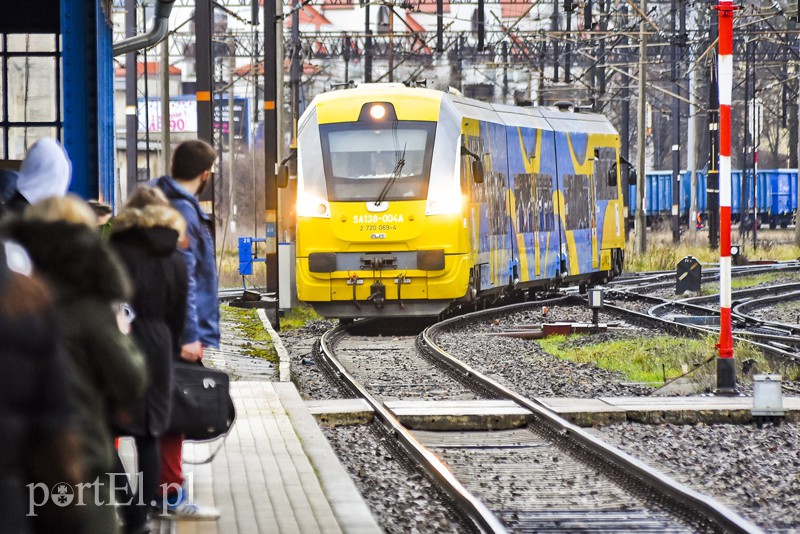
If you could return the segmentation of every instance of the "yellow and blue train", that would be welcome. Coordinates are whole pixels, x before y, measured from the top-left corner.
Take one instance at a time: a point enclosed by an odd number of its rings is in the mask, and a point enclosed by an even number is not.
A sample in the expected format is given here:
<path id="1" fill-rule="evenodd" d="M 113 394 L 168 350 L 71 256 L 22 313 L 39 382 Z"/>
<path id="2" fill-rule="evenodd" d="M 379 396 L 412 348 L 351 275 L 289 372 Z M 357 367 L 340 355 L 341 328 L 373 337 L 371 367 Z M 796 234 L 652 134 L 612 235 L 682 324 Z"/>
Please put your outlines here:
<path id="1" fill-rule="evenodd" d="M 313 100 L 298 124 L 296 281 L 299 299 L 312 305 L 322 316 L 333 318 L 436 316 L 455 306 L 529 294 L 564 284 L 594 285 L 621 273 L 624 255 L 624 229 L 620 180 L 619 135 L 604 116 L 561 108 L 517 107 L 485 103 L 445 92 L 396 84 L 364 84 L 357 88 L 324 93 Z"/>

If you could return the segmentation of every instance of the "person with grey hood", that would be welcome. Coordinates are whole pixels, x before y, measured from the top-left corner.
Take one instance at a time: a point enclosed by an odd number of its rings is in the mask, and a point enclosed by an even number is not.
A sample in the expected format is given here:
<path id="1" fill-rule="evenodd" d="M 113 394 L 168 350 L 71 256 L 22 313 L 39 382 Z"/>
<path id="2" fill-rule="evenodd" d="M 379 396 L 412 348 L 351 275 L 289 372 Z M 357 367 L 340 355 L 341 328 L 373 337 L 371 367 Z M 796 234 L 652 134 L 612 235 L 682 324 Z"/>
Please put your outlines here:
<path id="1" fill-rule="evenodd" d="M 28 206 L 48 197 L 61 197 L 67 193 L 71 180 L 71 163 L 65 150 L 57 141 L 51 138 L 42 138 L 33 145 L 26 155 L 21 165 L 16 181 L 16 191 L 0 210 L 0 216 L 3 211 L 19 214 L 23 212 Z"/>

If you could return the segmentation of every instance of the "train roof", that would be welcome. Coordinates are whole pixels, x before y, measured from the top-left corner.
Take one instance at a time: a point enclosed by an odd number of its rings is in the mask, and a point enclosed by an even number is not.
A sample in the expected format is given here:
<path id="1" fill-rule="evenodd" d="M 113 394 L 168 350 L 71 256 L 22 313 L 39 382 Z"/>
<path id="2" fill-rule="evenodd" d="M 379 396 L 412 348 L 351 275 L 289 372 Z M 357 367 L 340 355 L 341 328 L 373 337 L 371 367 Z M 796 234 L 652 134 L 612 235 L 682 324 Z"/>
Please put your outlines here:
<path id="1" fill-rule="evenodd" d="M 618 132 L 604 115 L 559 107 L 526 107 L 489 103 L 465 97 L 459 94 L 426 88 L 408 87 L 399 83 L 371 83 L 359 85 L 355 88 L 331 91 L 315 97 L 307 112 L 316 107 L 324 114 L 347 115 L 357 116 L 364 103 L 380 99 L 403 100 L 414 100 L 414 115 L 421 114 L 437 117 L 443 100 L 448 101 L 460 116 L 495 122 L 499 122 L 511 126 L 524 126 L 559 131 L 596 133 L 616 135 Z"/>

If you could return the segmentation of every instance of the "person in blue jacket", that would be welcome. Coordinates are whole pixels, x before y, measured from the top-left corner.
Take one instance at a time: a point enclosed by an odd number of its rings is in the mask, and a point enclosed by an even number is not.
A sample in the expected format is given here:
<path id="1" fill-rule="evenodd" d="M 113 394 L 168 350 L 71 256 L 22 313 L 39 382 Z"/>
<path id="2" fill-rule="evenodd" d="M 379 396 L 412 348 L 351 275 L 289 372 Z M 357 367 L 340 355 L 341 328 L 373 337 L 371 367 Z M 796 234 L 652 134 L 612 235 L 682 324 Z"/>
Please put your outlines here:
<path id="1" fill-rule="evenodd" d="M 181 339 L 180 359 L 191 362 L 202 361 L 204 347 L 218 347 L 220 338 L 218 291 L 212 218 L 202 210 L 198 198 L 210 182 L 217 155 L 213 147 L 198 139 L 182 142 L 174 151 L 172 162 L 172 176 L 162 176 L 149 184 L 162 190 L 174 208 L 182 214 L 186 221 L 186 243 L 179 249 L 186 262 L 188 286 L 186 318 Z M 179 516 L 200 519 L 210 519 L 218 517 L 218 512 L 210 507 L 202 507 L 189 500 L 184 488 L 181 463 L 182 436 L 166 434 L 161 437 L 161 476 L 160 487 L 166 490 L 164 497 L 169 511 Z"/>

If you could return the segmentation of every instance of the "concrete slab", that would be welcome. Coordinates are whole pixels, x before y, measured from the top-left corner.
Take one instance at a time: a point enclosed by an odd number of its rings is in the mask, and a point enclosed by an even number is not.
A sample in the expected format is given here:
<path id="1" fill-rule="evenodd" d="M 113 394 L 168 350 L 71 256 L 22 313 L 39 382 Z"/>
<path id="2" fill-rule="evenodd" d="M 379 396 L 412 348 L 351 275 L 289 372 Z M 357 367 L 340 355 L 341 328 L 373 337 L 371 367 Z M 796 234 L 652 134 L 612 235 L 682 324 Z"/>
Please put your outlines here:
<path id="1" fill-rule="evenodd" d="M 522 427 L 528 423 L 531 417 L 530 412 L 511 401 L 503 400 L 454 400 L 450 401 L 391 401 L 384 405 L 408 428 L 420 430 L 502 430 Z"/>
<path id="2" fill-rule="evenodd" d="M 274 384 L 275 390 L 286 410 L 291 425 L 313 470 L 312 475 L 321 486 L 325 497 L 325 503 L 319 502 L 320 506 L 329 505 L 332 509 L 341 531 L 347 533 L 369 534 L 382 532 L 353 481 L 341 463 L 313 417 L 307 409 L 305 404 L 293 383 Z"/>
<path id="3" fill-rule="evenodd" d="M 382 532 L 368 507 L 292 383 L 243 381 L 231 383 L 231 391 L 237 410 L 237 420 L 225 441 L 208 443 L 184 442 L 184 473 L 191 498 L 202 505 L 216 507 L 220 513 L 219 521 L 153 520 L 153 531 L 187 534 L 247 533 L 337 534 L 342 533 L 369 534 Z M 124 439 L 121 444 L 121 455 L 128 470 L 133 472 L 135 459 L 129 442 Z M 206 463 L 196 463 L 209 459 L 213 454 L 213 460 Z"/>
<path id="4" fill-rule="evenodd" d="M 630 421 L 654 424 L 690 424 L 703 423 L 710 424 L 731 423 L 746 424 L 754 421 L 752 414 L 753 400 L 750 396 L 725 397 L 721 396 L 696 396 L 694 397 L 602 397 L 598 399 L 560 398 L 537 398 L 536 400 L 568 420 L 580 426 L 602 425 L 622 421 Z M 783 397 L 783 403 L 786 421 L 800 421 L 800 397 Z"/>
<path id="5" fill-rule="evenodd" d="M 537 398 L 536 400 L 574 424 L 581 426 L 603 425 L 626 421 L 626 409 L 615 407 L 600 399 L 567 398 Z"/>
<path id="6" fill-rule="evenodd" d="M 318 421 L 323 424 L 332 425 L 349 425 L 366 424 L 370 422 L 374 419 L 374 411 L 364 399 L 335 399 L 333 400 L 321 400 L 305 401 L 306 406 L 311 414 Z"/>
<path id="7" fill-rule="evenodd" d="M 279 376 L 281 382 L 287 382 L 291 380 L 290 371 L 290 365 L 291 361 L 290 356 L 277 332 L 273 328 L 267 313 L 264 309 L 259 309 L 257 312 L 264 327 L 267 331 L 273 343 L 273 345 L 279 357 Z"/>

